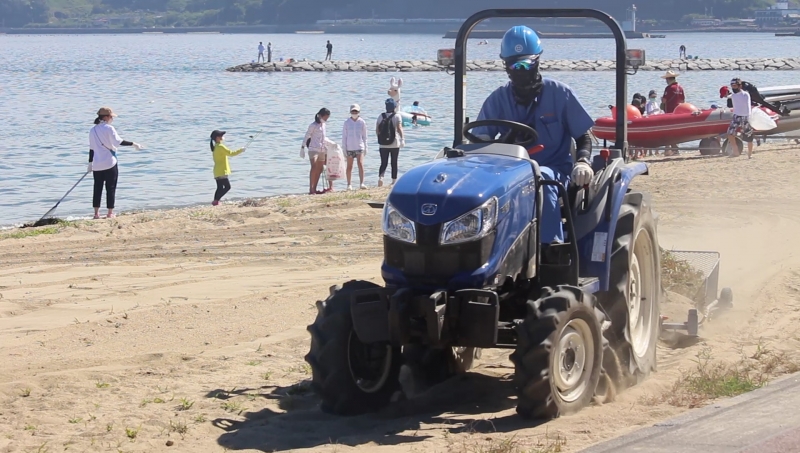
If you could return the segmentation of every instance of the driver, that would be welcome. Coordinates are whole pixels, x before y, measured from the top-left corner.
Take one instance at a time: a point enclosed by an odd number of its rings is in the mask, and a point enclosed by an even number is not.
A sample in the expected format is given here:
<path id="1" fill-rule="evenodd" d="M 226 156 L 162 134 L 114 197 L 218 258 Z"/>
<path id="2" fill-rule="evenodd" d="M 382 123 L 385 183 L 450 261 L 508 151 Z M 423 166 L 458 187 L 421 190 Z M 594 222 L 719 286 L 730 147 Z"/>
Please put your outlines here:
<path id="1" fill-rule="evenodd" d="M 578 187 L 589 184 L 594 174 L 590 164 L 591 142 L 589 131 L 594 122 L 568 85 L 541 76 L 539 69 L 539 59 L 543 50 L 538 35 L 527 26 L 515 26 L 508 30 L 502 39 L 500 56 L 504 63 L 510 82 L 494 91 L 485 101 L 476 120 L 500 119 L 526 124 L 538 132 L 537 146 L 529 148 L 530 157 L 539 163 L 543 178 L 559 181 L 566 186 L 572 180 Z M 546 244 L 564 241 L 557 188 L 552 186 L 543 186 L 544 203 L 542 208 L 541 243 Z M 503 127 L 488 126 L 475 128 L 473 133 L 485 139 L 492 139 L 502 132 Z M 570 149 L 574 138 L 577 152 L 575 164 Z"/>

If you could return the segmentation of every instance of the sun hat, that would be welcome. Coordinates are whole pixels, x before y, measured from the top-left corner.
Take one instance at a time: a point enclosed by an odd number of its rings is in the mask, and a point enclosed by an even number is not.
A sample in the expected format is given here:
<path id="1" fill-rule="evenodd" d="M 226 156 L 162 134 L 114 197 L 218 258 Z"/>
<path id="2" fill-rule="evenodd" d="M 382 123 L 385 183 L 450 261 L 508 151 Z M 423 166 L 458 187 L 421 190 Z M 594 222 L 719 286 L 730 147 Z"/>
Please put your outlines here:
<path id="1" fill-rule="evenodd" d="M 678 77 L 680 74 L 675 72 L 671 70 L 668 70 L 665 75 L 661 76 L 661 78 L 665 79 L 674 78 Z"/>
<path id="2" fill-rule="evenodd" d="M 226 131 L 214 130 L 211 134 L 211 138 L 212 140 L 218 137 L 224 136 L 226 133 Z"/>
<path id="3" fill-rule="evenodd" d="M 353 104 L 350 106 L 350 110 L 351 112 L 354 111 L 360 112 L 361 108 L 360 108 L 359 104 Z"/>
<path id="4" fill-rule="evenodd" d="M 117 117 L 118 115 L 113 112 L 111 108 L 107 107 L 102 107 L 98 110 L 97 115 L 99 117 L 108 116 Z"/>

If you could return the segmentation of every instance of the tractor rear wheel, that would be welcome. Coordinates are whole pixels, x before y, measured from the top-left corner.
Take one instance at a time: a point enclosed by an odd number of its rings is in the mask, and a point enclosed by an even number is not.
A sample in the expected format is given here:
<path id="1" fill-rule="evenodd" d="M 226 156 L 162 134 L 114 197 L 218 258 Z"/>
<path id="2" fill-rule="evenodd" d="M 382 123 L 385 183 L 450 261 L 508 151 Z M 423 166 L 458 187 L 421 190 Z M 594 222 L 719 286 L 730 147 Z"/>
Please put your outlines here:
<path id="1" fill-rule="evenodd" d="M 311 335 L 311 348 L 305 359 L 312 368 L 312 386 L 322 399 L 321 407 L 324 412 L 342 415 L 354 415 L 375 411 L 388 404 L 392 396 L 399 388 L 398 376 L 402 360 L 399 348 L 383 343 L 363 344 L 354 331 L 350 309 L 351 292 L 378 287 L 373 282 L 353 280 L 332 288 L 330 296 L 324 301 L 317 301 L 318 314 L 316 320 L 307 328 Z"/>
<path id="2" fill-rule="evenodd" d="M 612 325 L 607 331 L 611 352 L 617 356 L 616 361 L 606 360 L 604 369 L 617 362 L 619 370 L 605 369 L 618 384 L 626 387 L 640 382 L 656 369 L 656 349 L 659 333 L 661 284 L 660 269 L 660 249 L 657 241 L 656 220 L 650 205 L 650 200 L 641 193 L 631 192 L 626 195 L 617 220 L 610 262 L 609 292 L 598 295 L 600 304 L 609 316 Z"/>
<path id="3" fill-rule="evenodd" d="M 600 378 L 605 342 L 601 327 L 606 317 L 596 306 L 594 296 L 583 292 L 579 287 L 560 286 L 553 290 L 546 288 L 544 297 L 527 303 L 528 313 L 523 322 L 516 327 L 518 341 L 515 352 L 510 357 L 515 366 L 514 381 L 518 391 L 517 413 L 525 418 L 549 419 L 576 412 L 591 403 Z"/>

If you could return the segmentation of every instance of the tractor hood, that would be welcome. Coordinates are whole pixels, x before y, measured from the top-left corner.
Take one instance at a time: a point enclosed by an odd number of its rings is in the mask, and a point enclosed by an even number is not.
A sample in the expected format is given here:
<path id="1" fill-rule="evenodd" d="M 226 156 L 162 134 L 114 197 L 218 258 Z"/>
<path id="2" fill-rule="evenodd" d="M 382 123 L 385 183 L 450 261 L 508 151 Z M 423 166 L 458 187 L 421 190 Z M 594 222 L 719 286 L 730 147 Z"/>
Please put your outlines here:
<path id="1" fill-rule="evenodd" d="M 402 214 L 409 219 L 423 225 L 434 225 L 452 220 L 480 206 L 495 195 L 499 199 L 512 188 L 533 178 L 533 170 L 529 161 L 511 157 L 487 154 L 476 154 L 462 157 L 437 159 L 432 162 L 415 167 L 403 175 L 393 187 L 387 201 Z"/>

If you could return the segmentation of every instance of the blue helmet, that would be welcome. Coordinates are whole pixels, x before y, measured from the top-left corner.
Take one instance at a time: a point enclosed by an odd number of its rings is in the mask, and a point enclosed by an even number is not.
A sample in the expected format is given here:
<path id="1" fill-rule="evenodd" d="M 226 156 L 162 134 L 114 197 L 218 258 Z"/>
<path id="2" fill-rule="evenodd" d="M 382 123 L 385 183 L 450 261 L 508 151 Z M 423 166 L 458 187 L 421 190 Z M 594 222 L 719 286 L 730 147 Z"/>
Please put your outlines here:
<path id="1" fill-rule="evenodd" d="M 543 50 L 540 39 L 536 32 L 527 26 L 514 26 L 504 34 L 501 44 L 500 58 L 506 60 L 511 58 L 536 55 L 537 56 L 541 54 Z"/>

